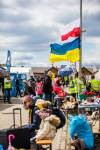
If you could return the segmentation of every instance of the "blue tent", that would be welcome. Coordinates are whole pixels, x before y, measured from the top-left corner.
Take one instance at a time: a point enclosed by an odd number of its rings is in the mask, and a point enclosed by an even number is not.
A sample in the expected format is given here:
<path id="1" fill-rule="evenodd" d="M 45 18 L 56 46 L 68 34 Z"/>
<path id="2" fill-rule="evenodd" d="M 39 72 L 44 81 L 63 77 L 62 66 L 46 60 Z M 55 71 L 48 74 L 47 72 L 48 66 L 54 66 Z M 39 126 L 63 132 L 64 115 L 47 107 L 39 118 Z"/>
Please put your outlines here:
<path id="1" fill-rule="evenodd" d="M 74 71 L 74 68 L 68 67 L 66 66 L 65 68 L 61 68 L 59 71 L 59 75 L 63 76 L 62 77 L 71 75 Z"/>

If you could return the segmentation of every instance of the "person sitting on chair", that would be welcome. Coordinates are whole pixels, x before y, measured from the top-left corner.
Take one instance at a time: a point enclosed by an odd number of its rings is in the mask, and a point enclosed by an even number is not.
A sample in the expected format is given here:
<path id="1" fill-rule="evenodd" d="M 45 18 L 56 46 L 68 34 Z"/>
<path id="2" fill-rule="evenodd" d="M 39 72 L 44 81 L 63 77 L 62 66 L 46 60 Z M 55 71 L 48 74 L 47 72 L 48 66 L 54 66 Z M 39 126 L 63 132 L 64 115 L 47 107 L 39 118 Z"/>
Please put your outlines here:
<path id="1" fill-rule="evenodd" d="M 31 133 L 31 136 L 35 135 L 35 130 L 38 130 L 40 126 L 41 120 L 41 119 L 38 114 L 34 113 L 39 109 L 35 106 L 35 101 L 33 99 L 30 95 L 27 95 L 23 97 L 22 101 L 24 109 L 29 110 L 29 123 L 30 124 L 26 125 L 27 129 L 28 127 Z"/>

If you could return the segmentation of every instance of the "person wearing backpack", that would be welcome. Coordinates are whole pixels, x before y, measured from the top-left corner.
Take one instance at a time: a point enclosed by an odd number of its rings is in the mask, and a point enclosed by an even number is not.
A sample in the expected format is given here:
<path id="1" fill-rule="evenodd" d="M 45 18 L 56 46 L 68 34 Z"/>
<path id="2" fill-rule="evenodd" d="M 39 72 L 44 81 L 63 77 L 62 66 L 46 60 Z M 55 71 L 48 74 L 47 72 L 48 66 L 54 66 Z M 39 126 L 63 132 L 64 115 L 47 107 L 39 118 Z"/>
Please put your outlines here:
<path id="1" fill-rule="evenodd" d="M 61 110 L 58 108 L 53 106 L 53 104 L 52 104 L 48 101 L 42 100 L 38 100 L 35 105 L 36 105 L 38 109 L 46 109 L 51 110 L 53 115 L 55 115 L 60 119 L 60 123 L 58 127 L 56 128 L 58 129 L 64 127 L 64 126 L 66 123 L 66 117 L 62 110 Z M 39 102 L 40 101 L 42 101 L 41 105 L 42 103 L 42 107 L 40 107 Z M 39 107 L 38 108 L 38 106 L 39 106 Z"/>
<path id="2" fill-rule="evenodd" d="M 55 137 L 58 129 L 63 127 L 65 124 L 65 117 L 63 113 L 58 109 L 57 108 L 53 109 L 43 108 L 45 109 L 38 110 L 37 113 L 42 120 L 40 127 L 40 128 L 37 133 L 35 137 L 34 135 L 34 137 L 30 139 L 30 141 L 32 144 L 32 150 L 36 150 L 35 149 L 36 142 L 34 142 L 40 140 L 44 140 L 48 139 L 46 140 L 52 139 L 52 141 Z M 41 147 L 41 150 L 43 150 L 46 148 Z"/>
<path id="3" fill-rule="evenodd" d="M 39 111 L 38 112 L 39 117 L 43 120 L 42 121 L 40 127 L 40 128 L 37 133 L 36 138 L 37 140 L 48 139 L 54 139 L 54 138 L 56 135 L 57 129 L 59 126 L 61 121 L 59 117 L 58 117 L 52 113 L 52 110 L 44 109 Z"/>
<path id="4" fill-rule="evenodd" d="M 65 126 L 66 122 L 66 117 L 62 110 L 58 109 L 60 108 L 54 107 L 52 109 L 54 115 L 56 115 L 59 119 L 60 117 L 60 121 L 61 121 L 59 126 L 56 128 L 59 129 Z"/>
<path id="5" fill-rule="evenodd" d="M 38 78 L 36 84 L 36 95 L 40 97 L 41 99 L 43 96 L 43 83 L 41 79 L 42 78 Z"/>

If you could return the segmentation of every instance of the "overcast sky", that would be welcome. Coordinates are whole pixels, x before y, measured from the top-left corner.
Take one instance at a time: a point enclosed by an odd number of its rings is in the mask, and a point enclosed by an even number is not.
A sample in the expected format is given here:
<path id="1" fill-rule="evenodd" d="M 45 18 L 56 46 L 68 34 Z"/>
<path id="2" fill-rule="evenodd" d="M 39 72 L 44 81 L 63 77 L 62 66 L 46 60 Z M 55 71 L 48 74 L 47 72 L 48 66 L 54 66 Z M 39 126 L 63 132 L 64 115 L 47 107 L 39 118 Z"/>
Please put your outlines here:
<path id="1" fill-rule="evenodd" d="M 5 63 L 6 61 L 7 50 L 10 49 L 12 54 L 12 65 L 17 64 L 25 63 L 26 64 L 41 65 L 39 64 L 45 65 L 49 64 L 49 60 L 48 59 L 50 52 L 50 46 L 49 48 L 50 43 L 53 43 L 57 41 L 60 41 L 60 36 L 59 32 L 64 25 L 66 25 L 76 19 L 79 18 L 79 10 L 80 0 L 0 0 L 0 54 L 1 62 Z M 84 0 L 83 3 L 83 26 L 86 30 L 86 31 L 83 35 L 83 63 L 100 63 L 100 0 Z"/>

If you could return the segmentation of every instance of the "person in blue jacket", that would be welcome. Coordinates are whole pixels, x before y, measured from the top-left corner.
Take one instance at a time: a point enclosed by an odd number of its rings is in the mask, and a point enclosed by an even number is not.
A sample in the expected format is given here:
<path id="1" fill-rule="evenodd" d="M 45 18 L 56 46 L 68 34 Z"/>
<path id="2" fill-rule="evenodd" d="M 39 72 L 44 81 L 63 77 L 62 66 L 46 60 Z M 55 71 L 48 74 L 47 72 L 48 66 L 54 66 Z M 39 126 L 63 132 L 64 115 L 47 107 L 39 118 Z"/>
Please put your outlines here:
<path id="1" fill-rule="evenodd" d="M 30 95 L 27 95 L 23 97 L 22 101 L 24 109 L 29 110 L 29 124 L 24 127 L 30 128 L 29 129 L 31 133 L 32 138 L 35 134 L 35 131 L 39 129 L 41 121 L 41 119 L 37 113 L 35 112 L 39 109 L 35 106 L 35 101 L 33 99 Z"/>

